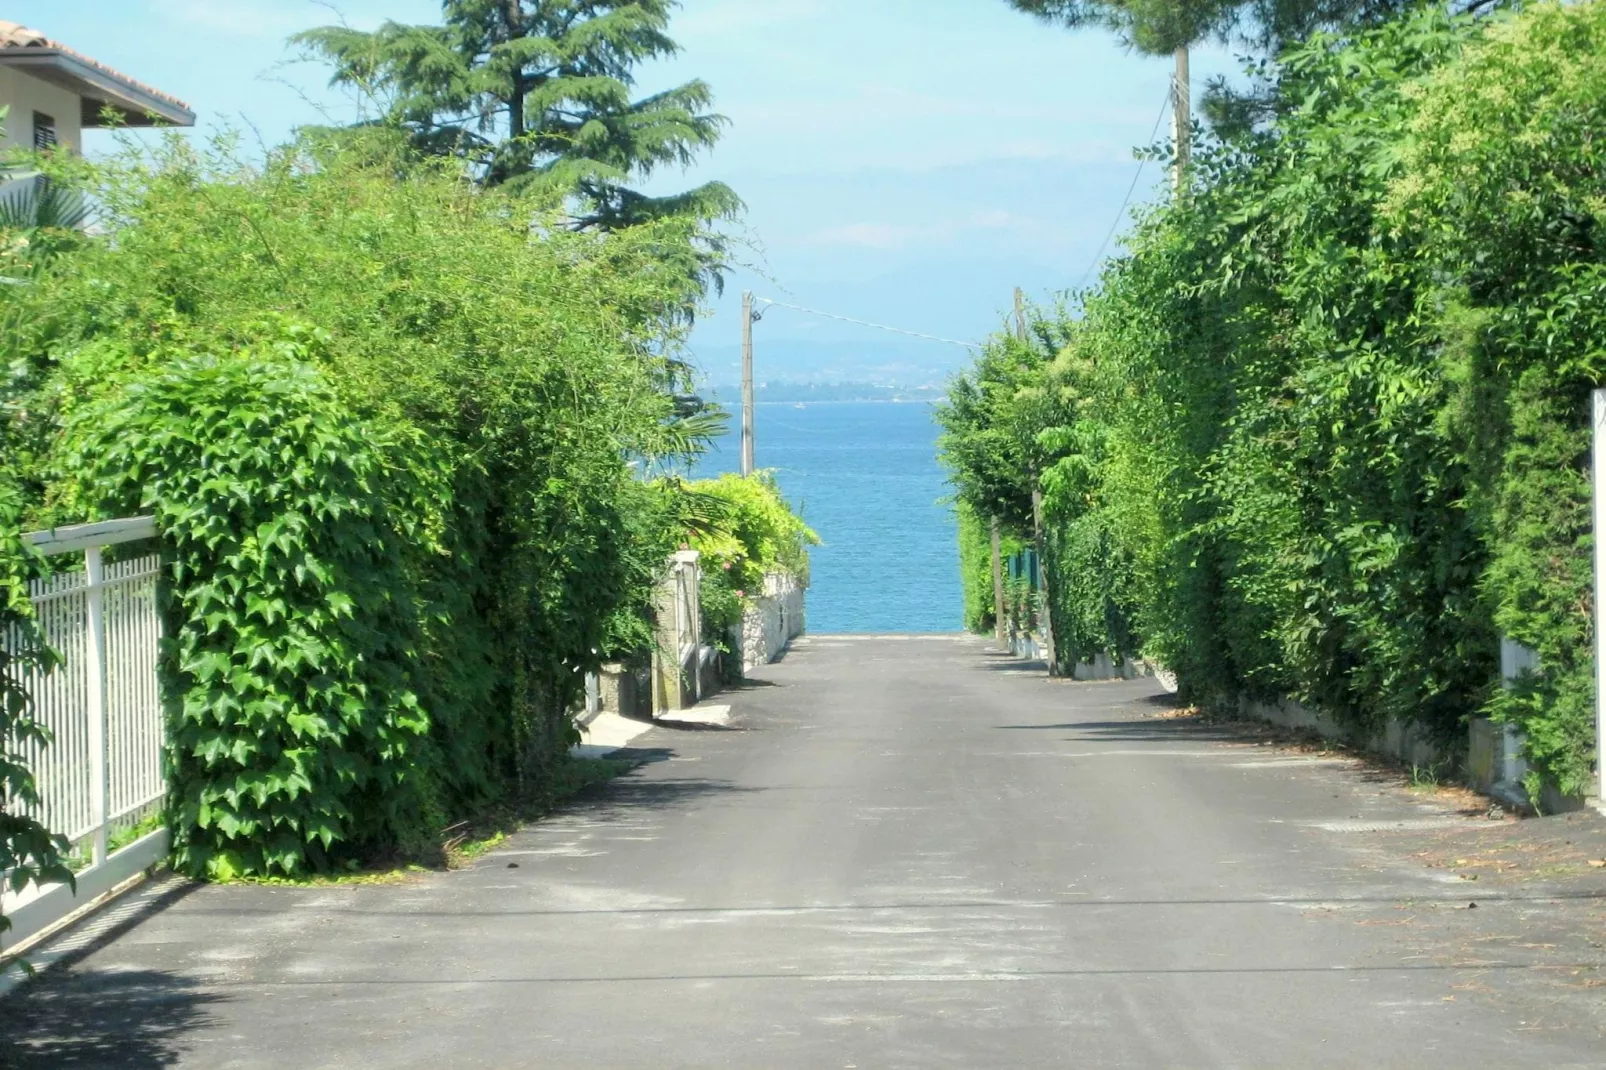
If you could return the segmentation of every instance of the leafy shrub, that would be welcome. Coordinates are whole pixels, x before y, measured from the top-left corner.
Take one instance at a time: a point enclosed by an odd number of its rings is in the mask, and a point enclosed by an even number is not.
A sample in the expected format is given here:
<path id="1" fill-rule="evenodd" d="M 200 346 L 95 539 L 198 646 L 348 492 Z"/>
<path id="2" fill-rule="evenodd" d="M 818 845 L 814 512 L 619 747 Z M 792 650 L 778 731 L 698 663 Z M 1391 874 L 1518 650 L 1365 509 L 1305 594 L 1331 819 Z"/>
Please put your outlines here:
<path id="1" fill-rule="evenodd" d="M 1606 46 L 1606 12 L 1595 5 L 1544 4 L 1491 24 L 1464 54 L 1423 78 L 1387 209 L 1391 224 L 1420 236 L 1442 280 L 1430 304 L 1442 342 L 1444 378 L 1452 385 L 1444 422 L 1464 453 L 1469 474 L 1467 506 L 1486 538 L 1490 556 L 1481 584 L 1496 629 L 1539 652 L 1540 670 L 1510 692 L 1495 691 L 1489 711 L 1526 729 L 1529 754 L 1563 791 L 1578 792 L 1588 784 L 1595 754 L 1592 526 L 1590 506 L 1590 393 L 1606 379 L 1606 281 L 1600 230 L 1606 211 L 1606 146 L 1601 145 L 1599 117 L 1606 109 L 1606 75 L 1598 60 Z"/>
<path id="2" fill-rule="evenodd" d="M 995 625 L 996 609 L 994 598 L 990 523 L 977 517 L 973 509 L 961 500 L 955 503 L 957 525 L 963 604 L 963 619 L 966 630 L 979 634 L 991 634 Z"/>
<path id="3" fill-rule="evenodd" d="M 772 473 L 760 471 L 746 477 L 728 473 L 712 479 L 693 481 L 677 488 L 691 508 L 685 515 L 688 545 L 702 554 L 703 582 L 700 595 L 705 642 L 728 651 L 728 635 L 740 623 L 746 602 L 763 594 L 767 574 L 789 575 L 805 585 L 808 581 L 808 547 L 819 543 L 819 538 L 784 499 Z"/>
<path id="4" fill-rule="evenodd" d="M 991 524 L 979 518 L 965 500 L 957 499 L 954 504 L 958 530 L 965 628 L 977 634 L 992 634 L 995 626 L 995 611 L 992 566 Z M 1013 535 L 1000 533 L 1000 554 L 1004 575 L 1004 601 L 1007 627 L 1024 630 L 1030 628 L 1037 608 L 1029 577 L 1010 576 L 1008 561 L 1026 549 L 1027 542 Z"/>
<path id="5" fill-rule="evenodd" d="M 747 477 L 731 474 L 685 484 L 687 492 L 709 499 L 714 503 L 703 530 L 691 533 L 691 545 L 722 569 L 729 564 L 737 588 L 752 593 L 761 592 L 766 573 L 783 573 L 808 584 L 808 547 L 819 544 L 818 537 L 783 498 L 772 473 L 759 471 Z"/>

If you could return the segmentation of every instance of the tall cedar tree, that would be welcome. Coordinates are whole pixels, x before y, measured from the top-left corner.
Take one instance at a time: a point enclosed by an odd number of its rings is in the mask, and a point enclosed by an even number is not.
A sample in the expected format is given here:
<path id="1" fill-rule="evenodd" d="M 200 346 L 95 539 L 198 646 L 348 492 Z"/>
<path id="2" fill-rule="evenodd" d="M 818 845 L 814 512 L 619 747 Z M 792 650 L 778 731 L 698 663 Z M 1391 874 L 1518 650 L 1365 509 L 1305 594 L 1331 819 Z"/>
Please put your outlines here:
<path id="1" fill-rule="evenodd" d="M 1318 31 L 1342 31 L 1375 26 L 1418 5 L 1420 0 L 1007 0 L 1014 8 L 1067 27 L 1096 26 L 1112 30 L 1127 44 L 1150 55 L 1168 55 L 1178 48 L 1208 39 L 1242 46 L 1270 59 Z M 1200 102 L 1200 110 L 1215 132 L 1229 136 L 1271 119 L 1276 99 L 1268 66 L 1261 64 L 1253 84 L 1247 90 L 1229 86 L 1224 78 L 1211 79 Z M 1470 11 L 1496 5 L 1500 0 L 1462 0 L 1456 5 Z"/>
<path id="2" fill-rule="evenodd" d="M 369 91 L 387 102 L 387 119 L 406 129 L 420 151 L 461 157 L 475 164 L 484 183 L 570 198 L 576 228 L 616 229 L 667 215 L 690 215 L 708 221 L 733 215 L 743 206 L 731 188 L 716 182 L 667 197 L 648 197 L 626 186 L 664 165 L 689 165 L 700 150 L 715 144 L 726 119 L 710 112 L 712 90 L 700 80 L 633 101 L 634 69 L 643 62 L 672 55 L 679 50 L 666 31 L 674 0 L 444 0 L 444 26 L 418 26 L 387 22 L 372 34 L 337 25 L 310 29 L 291 39 L 334 65 L 331 83 Z"/>

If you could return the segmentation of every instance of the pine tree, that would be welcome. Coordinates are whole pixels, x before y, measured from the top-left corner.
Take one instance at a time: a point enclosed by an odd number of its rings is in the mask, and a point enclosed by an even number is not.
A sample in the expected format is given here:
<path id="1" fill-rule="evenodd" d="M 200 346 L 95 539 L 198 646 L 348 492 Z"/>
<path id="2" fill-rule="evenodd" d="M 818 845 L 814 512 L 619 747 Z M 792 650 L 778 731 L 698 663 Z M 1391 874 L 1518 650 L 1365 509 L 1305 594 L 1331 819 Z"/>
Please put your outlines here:
<path id="1" fill-rule="evenodd" d="M 387 120 L 405 129 L 421 152 L 456 155 L 469 162 L 482 182 L 566 199 L 577 228 L 613 229 L 672 214 L 712 220 L 737 213 L 742 203 L 728 186 L 715 182 L 668 197 L 648 197 L 627 187 L 665 165 L 686 165 L 717 140 L 726 119 L 709 111 L 713 93 L 699 80 L 640 99 L 632 99 L 635 69 L 643 62 L 672 55 L 679 50 L 666 31 L 675 0 L 443 0 L 443 26 L 417 26 L 388 22 L 372 33 L 335 25 L 312 29 L 292 39 L 334 66 L 331 84 L 356 87 L 385 102 Z"/>

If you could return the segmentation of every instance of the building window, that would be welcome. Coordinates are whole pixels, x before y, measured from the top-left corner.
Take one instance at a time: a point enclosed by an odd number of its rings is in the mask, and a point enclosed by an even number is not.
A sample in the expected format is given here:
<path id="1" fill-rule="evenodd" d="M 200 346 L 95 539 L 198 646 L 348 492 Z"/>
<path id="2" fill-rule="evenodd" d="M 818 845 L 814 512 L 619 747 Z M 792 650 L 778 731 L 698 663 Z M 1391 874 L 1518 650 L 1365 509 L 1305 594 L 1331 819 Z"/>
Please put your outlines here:
<path id="1" fill-rule="evenodd" d="M 35 111 L 33 115 L 33 145 L 36 150 L 44 151 L 54 147 L 57 143 L 56 123 L 53 117 L 44 113 Z"/>

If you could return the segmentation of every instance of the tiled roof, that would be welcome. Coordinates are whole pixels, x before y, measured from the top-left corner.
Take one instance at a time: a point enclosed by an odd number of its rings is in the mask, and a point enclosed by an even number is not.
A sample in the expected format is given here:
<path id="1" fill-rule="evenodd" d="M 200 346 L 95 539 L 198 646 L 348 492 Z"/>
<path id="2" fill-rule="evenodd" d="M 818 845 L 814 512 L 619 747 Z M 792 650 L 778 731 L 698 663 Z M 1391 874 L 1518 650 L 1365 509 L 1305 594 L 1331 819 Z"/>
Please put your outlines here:
<path id="1" fill-rule="evenodd" d="M 186 102 L 129 77 L 114 69 L 47 37 L 41 33 L 15 22 L 0 20 L 0 52 L 35 48 L 48 49 L 68 56 L 148 95 L 169 103 L 185 111 L 191 110 Z"/>

